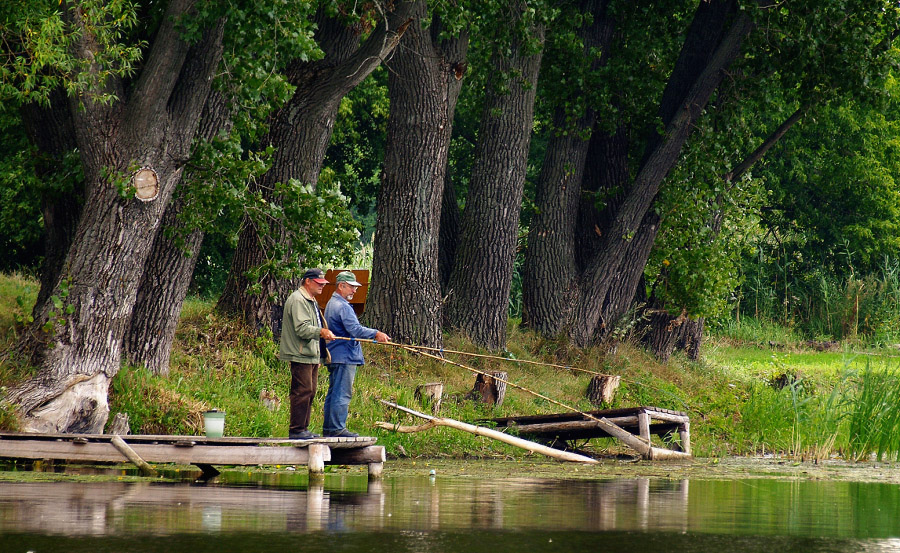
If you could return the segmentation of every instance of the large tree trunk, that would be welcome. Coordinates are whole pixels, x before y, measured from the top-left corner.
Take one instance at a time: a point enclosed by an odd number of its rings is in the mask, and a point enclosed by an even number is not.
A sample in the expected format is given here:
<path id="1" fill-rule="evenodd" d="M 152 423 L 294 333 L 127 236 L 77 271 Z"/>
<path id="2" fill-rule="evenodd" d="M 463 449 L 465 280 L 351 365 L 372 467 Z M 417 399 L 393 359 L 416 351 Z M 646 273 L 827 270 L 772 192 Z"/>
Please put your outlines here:
<path id="1" fill-rule="evenodd" d="M 390 111 L 384 167 L 378 201 L 372 279 L 365 315 L 367 324 L 385 331 L 396 341 L 438 347 L 442 344 L 441 321 L 441 293 L 438 264 L 438 247 L 442 200 L 454 109 L 464 71 L 467 42 L 465 37 L 443 41 L 439 39 L 441 24 L 435 17 L 429 29 L 422 29 L 422 20 L 428 16 L 427 3 L 421 0 L 416 6 L 403 48 L 397 51 L 392 61 L 389 82 Z"/>
<path id="2" fill-rule="evenodd" d="M 714 0 L 700 4 L 686 36 L 685 42 L 660 103 L 659 114 L 666 130 L 661 137 L 651 130 L 644 157 L 635 177 L 599 240 L 596 251 L 574 283 L 573 296 L 575 300 L 566 325 L 570 337 L 576 345 L 584 346 L 608 334 L 630 304 L 659 228 L 658 216 L 650 210 L 665 177 L 677 161 L 682 148 L 696 121 L 729 66 L 738 55 L 743 40 L 753 27 L 750 18 L 731 0 Z M 603 163 L 607 160 L 601 159 L 591 163 Z"/>
<path id="3" fill-rule="evenodd" d="M 186 207 L 183 185 L 167 209 L 154 241 L 152 250 L 147 260 L 123 345 L 125 356 L 133 364 L 143 365 L 153 373 L 161 375 L 168 374 L 170 354 L 180 314 L 191 280 L 204 234 L 201 230 L 184 231 L 184 225 L 179 218 Z M 210 141 L 221 132 L 230 132 L 231 122 L 231 109 L 226 98 L 220 92 L 212 91 L 208 97 L 197 135 L 204 141 Z M 166 233 L 173 229 L 181 229 L 181 240 Z M 192 176 L 188 174 L 184 180 L 189 183 Z"/>
<path id="4" fill-rule="evenodd" d="M 112 76 L 102 90 L 95 87 L 69 101 L 88 188 L 83 213 L 53 293 L 36 318 L 32 329 L 23 339 L 36 341 L 40 365 L 36 376 L 11 388 L 6 398 L 17 405 L 27 430 L 59 432 L 101 432 L 108 416 L 107 393 L 109 382 L 119 369 L 121 345 L 147 255 L 166 206 L 180 178 L 183 160 L 187 158 L 214 70 L 221 57 L 222 24 L 206 33 L 192 49 L 181 39 L 177 21 L 193 9 L 193 0 L 171 1 L 134 85 L 127 97 L 123 83 Z M 134 197 L 123 198 L 105 169 L 127 177 L 134 166 L 154 168 L 159 180 L 159 193 L 154 201 L 144 202 Z M 66 12 L 71 26 L 78 31 L 72 53 L 92 60 L 100 47 L 74 7 Z M 99 93 L 114 93 L 119 100 L 104 104 L 93 99 Z"/>
<path id="5" fill-rule="evenodd" d="M 576 222 L 582 197 L 582 184 L 589 143 L 588 137 L 596 118 L 593 110 L 589 109 L 585 115 L 577 120 L 573 129 L 568 126 L 566 109 L 558 107 L 555 114 L 552 135 L 548 144 L 537 185 L 535 204 L 541 207 L 532 218 L 523 272 L 523 323 L 547 336 L 556 334 L 565 322 L 567 309 L 572 304 L 571 289 L 564 284 L 573 281 L 579 273 L 578 254 L 586 248 L 576 240 Z M 592 14 L 591 24 L 583 26 L 578 33 L 583 43 L 585 56 L 590 56 L 593 49 L 600 48 L 604 55 L 592 64 L 592 70 L 606 62 L 613 33 L 614 23 L 607 15 L 608 0 L 588 0 L 582 3 L 582 11 Z M 598 236 L 592 231 L 587 239 Z"/>
<path id="6" fill-rule="evenodd" d="M 287 72 L 289 81 L 297 87 L 291 99 L 270 118 L 269 134 L 263 139 L 263 145 L 276 147 L 270 169 L 252 185 L 269 202 L 281 202 L 275 191 L 276 185 L 293 179 L 316 186 L 341 99 L 375 69 L 396 46 L 406 28 L 411 2 L 400 2 L 385 20 L 381 21 L 365 42 L 360 45 L 358 30 L 342 21 L 340 17 L 327 16 L 322 9 L 317 16 L 318 29 L 315 38 L 326 55 L 321 60 L 308 62 L 296 60 L 290 64 Z M 262 274 L 258 279 L 249 277 L 252 270 L 265 264 L 281 247 L 290 252 L 289 239 L 282 228 L 275 223 L 267 228 L 259 228 L 258 223 L 245 216 L 227 282 L 218 306 L 223 311 L 240 314 L 252 328 L 271 327 L 272 305 L 282 304 L 297 284 L 295 280 L 270 273 Z M 279 264 L 287 264 L 288 259 L 276 259 Z"/>
<path id="7" fill-rule="evenodd" d="M 492 56 L 493 70 L 488 80 L 477 149 L 462 222 L 462 235 L 457 249 L 444 319 L 448 327 L 461 330 L 478 344 L 493 350 L 505 347 L 511 281 L 516 252 L 520 212 L 533 119 L 534 102 L 542 52 L 531 53 L 522 39 L 514 39 L 508 50 L 502 52 L 506 45 L 499 45 Z M 530 30 L 536 39 L 543 43 L 544 30 L 541 25 Z"/>

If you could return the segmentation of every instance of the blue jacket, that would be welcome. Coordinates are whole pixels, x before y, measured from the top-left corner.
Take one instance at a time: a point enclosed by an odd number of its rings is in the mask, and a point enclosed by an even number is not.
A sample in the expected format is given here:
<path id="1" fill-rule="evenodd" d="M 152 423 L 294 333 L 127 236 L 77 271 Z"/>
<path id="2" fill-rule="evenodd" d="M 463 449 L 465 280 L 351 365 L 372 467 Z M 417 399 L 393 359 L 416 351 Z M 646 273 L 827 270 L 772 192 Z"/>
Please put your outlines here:
<path id="1" fill-rule="evenodd" d="M 374 339 L 377 330 L 362 326 L 349 302 L 344 298 L 335 292 L 331 297 L 325 308 L 325 318 L 327 326 L 336 336 L 352 338 Z M 344 340 L 335 340 L 327 343 L 327 347 L 331 357 L 330 364 L 345 364 L 362 365 L 364 361 L 361 344 L 355 340 L 350 341 Z"/>

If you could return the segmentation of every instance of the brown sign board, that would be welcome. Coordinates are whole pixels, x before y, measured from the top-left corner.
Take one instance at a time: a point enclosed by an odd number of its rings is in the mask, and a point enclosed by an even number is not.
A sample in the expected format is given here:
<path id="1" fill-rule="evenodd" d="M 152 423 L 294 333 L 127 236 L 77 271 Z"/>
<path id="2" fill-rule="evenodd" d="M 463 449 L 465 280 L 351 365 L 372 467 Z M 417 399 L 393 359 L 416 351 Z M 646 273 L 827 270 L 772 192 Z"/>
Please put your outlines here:
<path id="1" fill-rule="evenodd" d="M 365 306 L 369 284 L 369 270 L 351 270 L 354 274 L 357 281 L 361 284 L 354 296 L 349 302 L 358 316 L 362 314 Z M 316 298 L 320 307 L 324 309 L 335 290 L 335 280 L 338 274 L 346 269 L 334 269 L 326 272 L 325 277 L 329 282 L 324 288 L 323 293 Z"/>

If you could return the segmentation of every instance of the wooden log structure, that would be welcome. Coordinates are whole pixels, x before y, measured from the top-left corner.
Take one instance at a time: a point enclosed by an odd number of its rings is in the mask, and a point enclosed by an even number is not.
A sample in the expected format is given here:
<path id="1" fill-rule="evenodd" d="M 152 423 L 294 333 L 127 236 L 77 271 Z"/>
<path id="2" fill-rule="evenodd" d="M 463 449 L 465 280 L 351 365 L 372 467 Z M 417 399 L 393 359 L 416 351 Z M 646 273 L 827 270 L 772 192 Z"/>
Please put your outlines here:
<path id="1" fill-rule="evenodd" d="M 368 465 L 370 478 L 377 478 L 381 476 L 386 458 L 384 446 L 375 445 L 376 437 L 340 438 L 330 437 L 307 440 L 292 440 L 285 438 L 226 437 L 210 438 L 199 436 L 147 435 L 129 435 L 126 442 L 121 436 L 104 434 L 66 434 L 0 433 L 0 458 L 43 459 L 89 462 L 132 462 L 140 466 L 142 471 L 152 470 L 149 463 L 193 464 L 201 469 L 205 478 L 218 475 L 215 465 L 307 465 L 311 474 L 323 474 L 325 465 Z"/>
<path id="2" fill-rule="evenodd" d="M 670 459 L 691 457 L 689 416 L 685 413 L 651 406 L 590 411 L 585 413 L 596 419 L 590 419 L 579 413 L 565 413 L 485 419 L 495 424 L 498 430 L 514 428 L 519 434 L 548 440 L 572 440 L 611 437 L 618 439 L 648 459 Z M 651 444 L 652 435 L 661 436 L 673 449 L 658 448 Z"/>

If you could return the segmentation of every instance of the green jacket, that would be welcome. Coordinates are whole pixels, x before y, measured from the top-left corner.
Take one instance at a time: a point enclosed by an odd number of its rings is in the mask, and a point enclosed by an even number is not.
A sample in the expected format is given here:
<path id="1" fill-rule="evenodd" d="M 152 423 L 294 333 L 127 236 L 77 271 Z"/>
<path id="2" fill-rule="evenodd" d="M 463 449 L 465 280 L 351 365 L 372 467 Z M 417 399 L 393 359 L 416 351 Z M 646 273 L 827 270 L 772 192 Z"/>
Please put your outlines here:
<path id="1" fill-rule="evenodd" d="M 315 301 L 303 287 L 291 293 L 284 306 L 279 358 L 284 361 L 313 364 L 330 362 L 330 356 L 326 348 L 321 345 L 320 332 L 321 328 L 327 328 L 324 317 Z"/>

